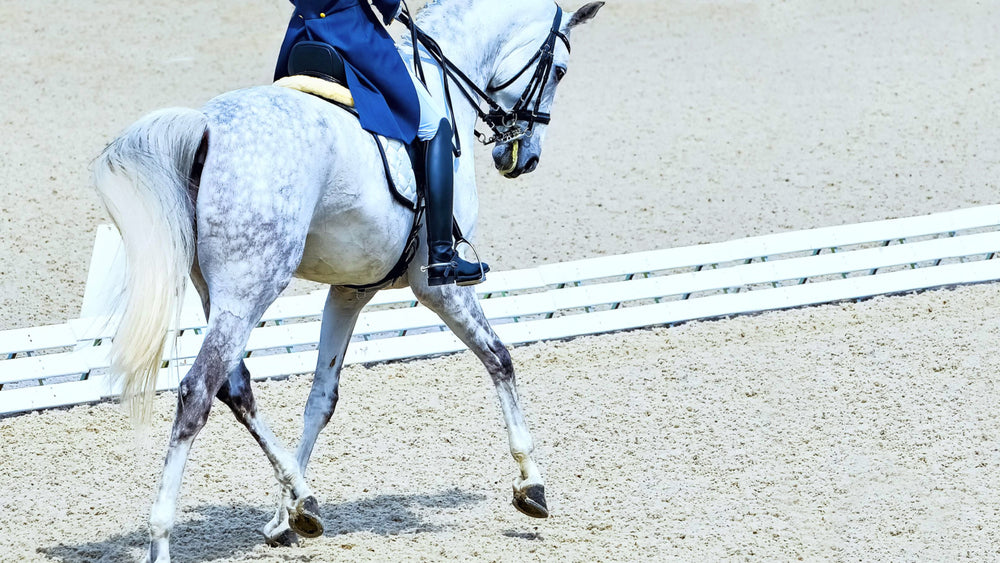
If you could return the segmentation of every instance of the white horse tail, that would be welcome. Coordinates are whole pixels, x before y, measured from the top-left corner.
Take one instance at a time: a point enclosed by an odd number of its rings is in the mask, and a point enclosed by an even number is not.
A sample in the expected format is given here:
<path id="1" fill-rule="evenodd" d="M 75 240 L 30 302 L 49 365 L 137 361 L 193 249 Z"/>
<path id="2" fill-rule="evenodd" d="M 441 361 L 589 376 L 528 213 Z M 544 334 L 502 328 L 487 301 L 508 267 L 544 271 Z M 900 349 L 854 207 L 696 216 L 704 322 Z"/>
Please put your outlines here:
<path id="1" fill-rule="evenodd" d="M 122 380 L 123 398 L 134 421 L 144 425 L 151 420 L 153 395 L 171 321 L 179 317 L 186 283 L 194 258 L 194 206 L 189 193 L 189 179 L 198 149 L 207 131 L 208 122 L 204 114 L 191 109 L 171 108 L 154 112 L 136 122 L 106 148 L 94 163 L 94 183 L 124 242 L 127 271 L 125 283 L 119 296 L 119 309 L 123 314 L 115 335 L 111 352 L 111 369 L 113 376 Z"/>

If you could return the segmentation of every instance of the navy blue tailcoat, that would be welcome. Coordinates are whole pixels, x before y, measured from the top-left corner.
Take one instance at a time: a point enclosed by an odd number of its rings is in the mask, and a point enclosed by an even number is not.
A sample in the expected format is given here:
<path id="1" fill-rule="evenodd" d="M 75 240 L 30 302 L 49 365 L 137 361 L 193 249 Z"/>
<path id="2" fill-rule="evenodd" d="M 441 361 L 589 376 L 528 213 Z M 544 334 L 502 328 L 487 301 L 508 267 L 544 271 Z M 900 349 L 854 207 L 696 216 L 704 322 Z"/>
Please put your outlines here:
<path id="1" fill-rule="evenodd" d="M 288 75 L 288 58 L 291 47 L 298 41 L 309 40 L 325 42 L 337 49 L 344 56 L 348 85 L 354 98 L 362 127 L 369 131 L 408 143 L 415 139 L 419 123 L 419 103 L 412 80 L 390 36 L 377 20 L 377 16 L 367 5 L 367 0 L 289 0 L 296 6 L 279 53 L 275 74 L 275 80 Z M 388 24 L 397 10 L 401 0 L 374 0 L 374 4 Z"/>

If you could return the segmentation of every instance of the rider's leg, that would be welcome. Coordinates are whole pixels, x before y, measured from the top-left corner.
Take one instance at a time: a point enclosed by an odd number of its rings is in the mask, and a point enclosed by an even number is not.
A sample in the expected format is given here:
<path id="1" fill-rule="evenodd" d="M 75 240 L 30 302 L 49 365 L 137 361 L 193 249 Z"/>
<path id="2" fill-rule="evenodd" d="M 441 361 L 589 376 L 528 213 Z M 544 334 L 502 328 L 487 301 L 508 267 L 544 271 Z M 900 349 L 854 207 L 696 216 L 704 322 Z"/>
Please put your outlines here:
<path id="1" fill-rule="evenodd" d="M 426 201 L 426 223 L 428 238 L 428 284 L 433 286 L 454 283 L 461 285 L 472 285 L 482 282 L 489 267 L 486 263 L 469 262 L 461 258 L 455 250 L 452 237 L 454 174 L 454 161 L 452 149 L 452 129 L 445 113 L 418 81 L 416 86 L 421 112 L 421 121 L 417 137 L 426 142 L 425 159 Z"/>
<path id="2" fill-rule="evenodd" d="M 452 238 L 453 216 L 453 175 L 452 130 L 447 120 L 441 120 L 436 135 L 427 142 L 425 167 L 426 187 L 426 223 L 428 238 L 428 285 L 433 286 L 454 283 L 461 285 L 472 285 L 482 282 L 489 267 L 485 263 L 469 262 L 461 258 L 454 248 Z"/>

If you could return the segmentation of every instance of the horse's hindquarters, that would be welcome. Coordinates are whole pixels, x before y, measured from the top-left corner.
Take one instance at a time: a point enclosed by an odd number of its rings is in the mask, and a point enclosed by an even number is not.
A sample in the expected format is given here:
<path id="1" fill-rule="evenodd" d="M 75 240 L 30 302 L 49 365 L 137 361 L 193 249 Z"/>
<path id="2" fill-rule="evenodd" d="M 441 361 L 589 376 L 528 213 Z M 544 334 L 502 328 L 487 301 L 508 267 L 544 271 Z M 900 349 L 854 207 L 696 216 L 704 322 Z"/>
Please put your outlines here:
<path id="1" fill-rule="evenodd" d="M 255 267 L 279 269 L 313 281 L 330 284 L 364 284 L 380 280 L 397 261 L 411 227 L 412 214 L 392 200 L 387 187 L 379 153 L 371 136 L 360 128 L 357 119 L 332 104 L 299 92 L 273 87 L 259 87 L 226 94 L 210 101 L 204 109 L 210 120 L 211 140 L 198 197 L 199 256 L 234 275 L 244 275 Z M 214 238 L 230 241 L 214 252 Z M 245 239 L 244 244 L 231 245 L 232 239 Z"/>

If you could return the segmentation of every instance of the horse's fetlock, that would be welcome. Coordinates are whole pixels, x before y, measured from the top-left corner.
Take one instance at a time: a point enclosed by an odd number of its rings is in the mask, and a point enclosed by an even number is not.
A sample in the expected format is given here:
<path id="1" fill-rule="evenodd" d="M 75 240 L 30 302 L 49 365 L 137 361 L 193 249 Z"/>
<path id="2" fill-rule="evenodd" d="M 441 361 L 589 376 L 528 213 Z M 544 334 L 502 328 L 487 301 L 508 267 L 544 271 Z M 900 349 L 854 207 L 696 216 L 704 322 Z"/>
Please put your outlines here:
<path id="1" fill-rule="evenodd" d="M 512 457 L 520 464 L 530 459 L 531 454 L 534 450 L 534 444 L 530 437 L 524 438 L 512 438 L 510 441 L 510 449 Z"/>
<path id="2" fill-rule="evenodd" d="M 153 542 L 161 541 L 169 539 L 169 537 L 173 523 L 173 514 L 164 514 L 154 510 L 149 520 L 150 532 L 150 537 Z"/>

